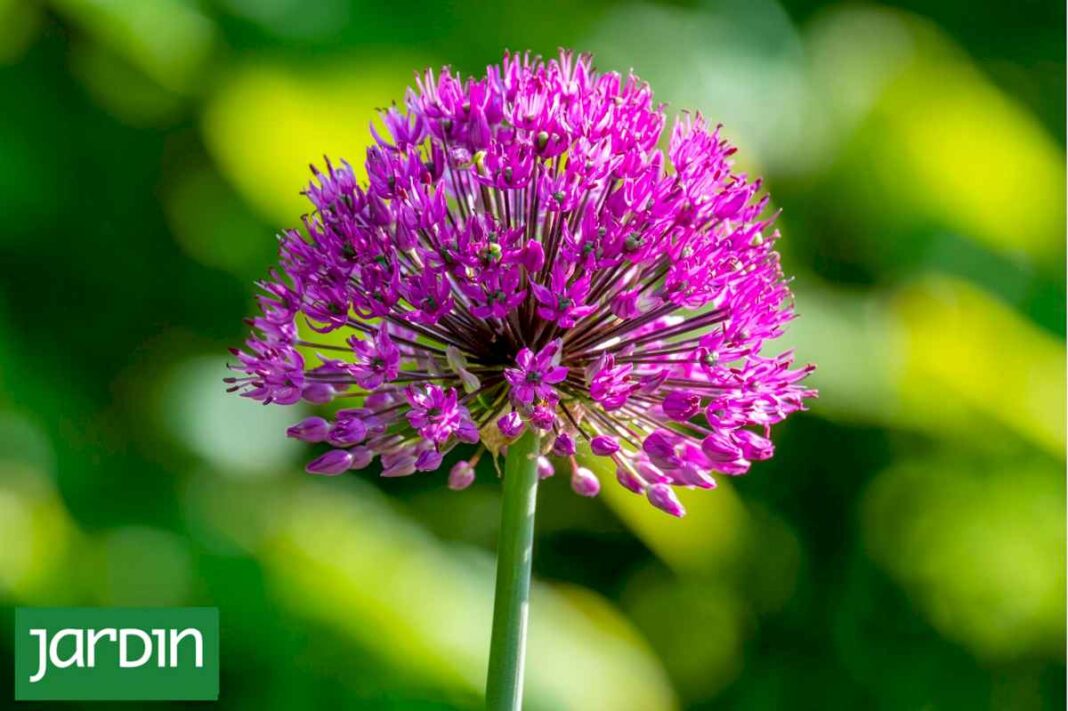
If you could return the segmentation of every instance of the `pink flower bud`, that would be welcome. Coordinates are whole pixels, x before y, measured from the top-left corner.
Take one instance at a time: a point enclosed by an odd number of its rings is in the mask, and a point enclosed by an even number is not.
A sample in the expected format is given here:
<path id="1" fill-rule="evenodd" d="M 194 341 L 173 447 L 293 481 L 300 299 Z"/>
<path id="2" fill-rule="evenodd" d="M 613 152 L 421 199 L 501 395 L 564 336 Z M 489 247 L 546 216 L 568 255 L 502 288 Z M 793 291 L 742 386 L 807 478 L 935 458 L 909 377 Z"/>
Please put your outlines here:
<path id="1" fill-rule="evenodd" d="M 573 472 L 571 479 L 571 486 L 574 492 L 582 496 L 591 497 L 596 496 L 600 490 L 600 483 L 597 477 L 589 469 L 582 467 L 576 467 Z"/>
<path id="2" fill-rule="evenodd" d="M 375 455 L 370 448 L 363 446 L 359 446 L 348 449 L 353 459 L 349 469 L 358 470 L 365 468 L 372 462 Z"/>
<path id="3" fill-rule="evenodd" d="M 700 411 L 701 401 L 700 396 L 686 390 L 672 390 L 665 398 L 662 404 L 663 411 L 671 419 L 682 422 L 688 421 Z"/>
<path id="4" fill-rule="evenodd" d="M 764 460 L 770 458 L 774 452 L 774 446 L 770 440 L 749 430 L 741 429 L 737 429 L 734 434 L 736 440 L 742 449 L 743 457 L 750 460 Z"/>
<path id="5" fill-rule="evenodd" d="M 402 447 L 390 451 L 382 452 L 380 459 L 382 470 L 380 476 L 387 478 L 403 477 L 414 473 L 417 456 L 415 449 L 411 447 Z"/>
<path id="6" fill-rule="evenodd" d="M 655 465 L 644 459 L 639 459 L 636 464 L 636 468 L 639 475 L 645 482 L 652 483 L 666 483 L 672 481 L 667 475 Z"/>
<path id="7" fill-rule="evenodd" d="M 670 371 L 665 367 L 652 374 L 642 376 L 639 380 L 639 392 L 646 394 L 651 394 L 661 387 L 670 375 Z"/>
<path id="8" fill-rule="evenodd" d="M 733 440 L 729 435 L 721 432 L 713 432 L 702 440 L 701 447 L 703 453 L 713 462 L 730 462 L 738 459 L 742 457 L 742 449 Z"/>
<path id="9" fill-rule="evenodd" d="M 516 437 L 524 430 L 524 424 L 521 418 L 517 412 L 513 410 L 507 414 L 498 419 L 497 424 L 498 428 L 505 437 L 512 438 Z"/>
<path id="10" fill-rule="evenodd" d="M 747 473 L 750 467 L 750 462 L 745 459 L 738 459 L 730 462 L 719 462 L 715 464 L 713 468 L 717 471 L 729 475 L 741 475 Z"/>
<path id="11" fill-rule="evenodd" d="M 717 485 L 715 480 L 709 475 L 697 467 L 690 463 L 683 463 L 682 465 L 671 472 L 673 480 L 678 484 L 705 489 L 714 489 Z"/>
<path id="12" fill-rule="evenodd" d="M 618 467 L 616 471 L 616 476 L 617 480 L 622 486 L 631 491 L 638 494 L 643 493 L 645 485 L 634 473 L 623 467 Z"/>
<path id="13" fill-rule="evenodd" d="M 551 462 L 545 456 L 539 456 L 537 459 L 537 472 L 539 479 L 545 479 L 551 477 L 556 472 Z"/>
<path id="14" fill-rule="evenodd" d="M 550 405 L 538 405 L 533 408 L 530 419 L 531 424 L 538 429 L 544 431 L 548 431 L 552 429 L 556 422 L 555 407 L 555 403 Z"/>
<path id="15" fill-rule="evenodd" d="M 454 464 L 450 471 L 448 479 L 448 487 L 453 490 L 459 491 L 467 488 L 475 481 L 475 467 L 468 461 L 462 460 Z"/>
<path id="16" fill-rule="evenodd" d="M 620 447 L 616 439 L 610 436 L 601 435 L 593 438 L 590 444 L 592 452 L 598 456 L 609 456 L 619 451 Z"/>
<path id="17" fill-rule="evenodd" d="M 325 440 L 330 430 L 330 424 L 324 419 L 320 417 L 309 417 L 299 423 L 288 428 L 286 432 L 287 436 L 307 442 L 321 442 Z"/>
<path id="18" fill-rule="evenodd" d="M 639 294 L 637 290 L 631 289 L 622 292 L 616 295 L 612 300 L 610 307 L 613 314 L 622 319 L 629 319 L 639 315 L 640 311 L 638 307 L 638 298 Z"/>
<path id="19" fill-rule="evenodd" d="M 419 454 L 415 462 L 415 467 L 416 471 L 434 471 L 438 469 L 442 461 L 442 454 L 434 449 L 426 449 Z"/>
<path id="20" fill-rule="evenodd" d="M 576 450 L 576 446 L 574 438 L 570 435 L 566 433 L 562 433 L 555 439 L 552 450 L 554 455 L 563 457 L 573 455 Z"/>
<path id="21" fill-rule="evenodd" d="M 654 484 L 647 489 L 646 494 L 647 498 L 652 505 L 661 510 L 675 517 L 681 517 L 685 515 L 685 509 L 679 501 L 674 491 L 668 486 L 664 484 Z"/>
<path id="22" fill-rule="evenodd" d="M 331 429 L 327 439 L 330 444 L 339 447 L 348 447 L 364 440 L 367 434 L 367 426 L 359 417 L 355 416 L 342 417 L 339 412 L 338 420 Z"/>
<path id="23" fill-rule="evenodd" d="M 305 401 L 314 404 L 325 404 L 332 401 L 336 393 L 334 387 L 328 383 L 317 382 L 306 385 L 302 391 L 302 396 Z"/>
<path id="24" fill-rule="evenodd" d="M 306 465 L 306 470 L 308 473 L 332 476 L 341 474 L 349 469 L 353 460 L 352 456 L 348 451 L 339 449 L 333 449 L 320 456 Z"/>
<path id="25" fill-rule="evenodd" d="M 536 241 L 528 242 L 522 253 L 521 262 L 528 272 L 532 274 L 540 270 L 544 264 L 545 260 L 545 255 L 541 243 Z"/>
<path id="26" fill-rule="evenodd" d="M 393 393 L 389 391 L 376 391 L 367 395 L 364 401 L 365 406 L 373 410 L 383 409 L 396 403 L 397 399 Z"/>

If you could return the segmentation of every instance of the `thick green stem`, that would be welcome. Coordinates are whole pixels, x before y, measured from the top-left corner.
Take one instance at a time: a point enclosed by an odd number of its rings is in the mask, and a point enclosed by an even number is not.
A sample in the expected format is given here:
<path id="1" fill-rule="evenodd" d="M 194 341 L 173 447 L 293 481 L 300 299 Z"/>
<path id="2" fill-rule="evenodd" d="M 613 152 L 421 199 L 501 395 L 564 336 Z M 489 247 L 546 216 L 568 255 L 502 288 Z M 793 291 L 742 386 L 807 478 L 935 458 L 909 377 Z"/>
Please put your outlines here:
<path id="1" fill-rule="evenodd" d="M 486 693 L 487 708 L 491 711 L 518 711 L 522 705 L 523 676 L 532 556 L 534 520 L 538 478 L 536 466 L 540 436 L 528 425 L 527 432 L 509 446 L 505 467 L 501 523 L 499 534 L 495 599 Z"/>

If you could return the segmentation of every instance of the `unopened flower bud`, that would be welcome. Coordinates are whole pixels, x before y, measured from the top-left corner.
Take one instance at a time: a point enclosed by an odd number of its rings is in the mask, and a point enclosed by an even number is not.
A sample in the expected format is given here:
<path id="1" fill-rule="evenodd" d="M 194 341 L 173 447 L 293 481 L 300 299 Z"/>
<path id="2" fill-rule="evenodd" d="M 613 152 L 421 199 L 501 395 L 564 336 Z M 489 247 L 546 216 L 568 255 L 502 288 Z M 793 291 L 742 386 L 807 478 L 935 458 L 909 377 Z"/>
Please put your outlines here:
<path id="1" fill-rule="evenodd" d="M 561 433 L 555 440 L 552 449 L 553 454 L 557 456 L 572 456 L 576 451 L 576 444 L 574 438 L 567 433 Z"/>
<path id="2" fill-rule="evenodd" d="M 334 387 L 328 383 L 317 382 L 306 385 L 302 391 L 302 396 L 305 401 L 314 404 L 325 404 L 332 401 L 336 393 Z"/>
<path id="3" fill-rule="evenodd" d="M 330 444 L 339 447 L 347 447 L 358 443 L 364 440 L 367 434 L 367 426 L 360 418 L 355 416 L 343 417 L 339 416 L 337 421 L 331 429 L 327 438 Z"/>
<path id="4" fill-rule="evenodd" d="M 353 459 L 349 469 L 358 470 L 365 468 L 373 461 L 374 453 L 371 449 L 365 446 L 359 446 L 348 449 Z"/>
<path id="5" fill-rule="evenodd" d="M 573 472 L 571 479 L 571 486 L 574 492 L 582 496 L 591 497 L 596 496 L 600 490 L 600 484 L 599 480 L 593 472 L 587 468 L 583 467 L 576 467 Z"/>
<path id="6" fill-rule="evenodd" d="M 742 450 L 744 458 L 751 460 L 764 460 L 770 458 L 774 452 L 774 446 L 770 440 L 749 430 L 739 429 L 734 432 L 736 441 L 738 442 Z"/>
<path id="7" fill-rule="evenodd" d="M 742 457 L 742 448 L 726 433 L 714 431 L 702 440 L 701 447 L 704 454 L 713 462 L 731 462 Z"/>
<path id="8" fill-rule="evenodd" d="M 642 376 L 639 380 L 639 392 L 646 394 L 651 394 L 660 388 L 670 375 L 669 369 L 665 368 L 659 370 L 652 374 Z"/>
<path id="9" fill-rule="evenodd" d="M 521 257 L 521 262 L 528 272 L 533 274 L 540 270 L 544 264 L 545 260 L 545 255 L 541 243 L 536 241 L 532 241 L 527 244 L 523 250 Z"/>
<path id="10" fill-rule="evenodd" d="M 664 472 L 650 462 L 643 460 L 638 460 L 636 467 L 639 475 L 644 481 L 652 483 L 666 483 L 671 481 L 671 478 L 667 476 Z"/>
<path id="11" fill-rule="evenodd" d="M 383 468 L 380 476 L 384 478 L 394 478 L 408 476 L 416 471 L 417 458 L 409 453 L 406 453 L 401 455 L 393 456 L 382 455 L 382 460 Z"/>
<path id="12" fill-rule="evenodd" d="M 330 424 L 324 419 L 320 417 L 309 417 L 294 425 L 288 428 L 286 432 L 287 436 L 307 442 L 321 442 L 325 440 L 330 430 Z"/>
<path id="13" fill-rule="evenodd" d="M 640 311 L 638 307 L 638 298 L 639 294 L 637 290 L 631 289 L 622 292 L 613 297 L 610 307 L 613 314 L 622 319 L 629 319 L 639 315 Z"/>
<path id="14" fill-rule="evenodd" d="M 682 422 L 688 421 L 700 411 L 701 397 L 687 390 L 672 390 L 665 398 L 662 404 L 663 411 L 671 419 Z"/>
<path id="15" fill-rule="evenodd" d="M 334 448 L 306 465 L 306 470 L 308 473 L 332 476 L 340 474 L 346 471 L 351 467 L 352 461 L 352 456 L 348 451 Z"/>
<path id="16" fill-rule="evenodd" d="M 609 456 L 619 451 L 620 446 L 615 438 L 605 435 L 593 437 L 590 443 L 591 451 L 598 456 Z"/>
<path id="17" fill-rule="evenodd" d="M 450 471 L 448 478 L 448 487 L 453 490 L 459 491 L 467 488 L 475 481 L 475 467 L 468 461 L 462 460 L 454 464 Z"/>
<path id="18" fill-rule="evenodd" d="M 434 449 L 428 449 L 421 452 L 416 459 L 414 466 L 417 471 L 435 471 L 440 465 L 443 457 L 440 452 Z"/>
<path id="19" fill-rule="evenodd" d="M 679 501 L 674 491 L 667 484 L 654 484 L 647 489 L 646 494 L 647 498 L 652 505 L 661 510 L 675 517 L 681 517 L 685 515 L 685 509 Z"/>
<path id="20" fill-rule="evenodd" d="M 524 423 L 517 412 L 512 411 L 497 420 L 497 424 L 499 429 L 504 436 L 510 438 L 517 437 L 522 431 L 524 427 Z"/>
<path id="21" fill-rule="evenodd" d="M 544 431 L 551 430 L 556 422 L 555 404 L 550 405 L 538 405 L 533 408 L 530 419 L 532 425 L 537 428 Z"/>
<path id="22" fill-rule="evenodd" d="M 624 467 L 618 467 L 616 471 L 616 477 L 618 482 L 627 489 L 635 493 L 642 494 L 645 486 L 641 479 L 633 472 Z"/>

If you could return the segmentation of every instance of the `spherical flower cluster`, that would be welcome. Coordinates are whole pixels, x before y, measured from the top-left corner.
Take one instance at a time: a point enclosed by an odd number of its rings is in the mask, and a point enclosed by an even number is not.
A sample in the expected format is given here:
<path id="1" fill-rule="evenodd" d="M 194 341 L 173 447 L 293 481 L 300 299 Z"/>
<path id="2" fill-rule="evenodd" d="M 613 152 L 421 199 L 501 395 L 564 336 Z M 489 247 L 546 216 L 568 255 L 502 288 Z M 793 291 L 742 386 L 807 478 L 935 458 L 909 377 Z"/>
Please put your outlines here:
<path id="1" fill-rule="evenodd" d="M 542 435 L 542 454 L 569 463 L 573 490 L 595 496 L 601 483 L 576 457 L 580 446 L 613 462 L 620 483 L 674 516 L 684 513 L 672 487 L 714 488 L 714 473 L 737 475 L 773 453 L 769 430 L 816 393 L 799 384 L 812 367 L 792 368 L 792 354 L 763 355 L 765 343 L 780 335 L 793 313 L 759 183 L 732 171 L 732 147 L 698 115 L 676 121 L 665 152 L 658 147 L 665 125 L 664 107 L 654 103 L 651 89 L 636 77 L 595 72 L 588 57 L 563 52 L 553 61 L 512 53 L 481 77 L 464 79 L 447 68 L 420 76 L 401 107 L 385 110 L 359 177 L 347 162 L 316 170 L 306 193 L 314 208 L 300 229 L 280 235 L 280 268 L 263 282 L 253 334 L 237 356 L 231 388 L 265 403 L 350 401 L 329 420 L 314 416 L 290 428 L 289 436 L 330 448 L 306 467 L 311 473 L 339 474 L 380 460 L 383 477 L 437 469 L 445 452 L 462 442 L 496 451 L 530 427 Z M 448 486 L 461 490 L 474 480 L 473 462 L 462 461 L 451 469 Z M 552 474 L 553 464 L 544 458 L 537 463 L 540 475 Z M 341 331 L 341 339 L 315 336 Z"/>

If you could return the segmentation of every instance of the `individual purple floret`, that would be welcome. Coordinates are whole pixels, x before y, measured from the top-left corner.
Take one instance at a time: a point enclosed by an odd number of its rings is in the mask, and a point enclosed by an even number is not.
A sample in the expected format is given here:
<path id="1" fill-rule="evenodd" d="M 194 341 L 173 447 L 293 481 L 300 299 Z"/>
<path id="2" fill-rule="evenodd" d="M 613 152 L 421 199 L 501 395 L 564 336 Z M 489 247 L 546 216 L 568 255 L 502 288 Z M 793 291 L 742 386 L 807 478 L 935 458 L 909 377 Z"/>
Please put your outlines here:
<path id="1" fill-rule="evenodd" d="M 462 490 L 474 480 L 473 461 L 530 430 L 541 434 L 542 454 L 567 461 L 574 491 L 589 497 L 601 490 L 599 478 L 580 462 L 583 455 L 608 459 L 619 483 L 675 517 L 684 513 L 674 487 L 714 489 L 716 474 L 738 475 L 774 453 L 769 430 L 816 395 L 800 383 L 813 367 L 794 368 L 792 353 L 764 353 L 794 316 L 761 183 L 733 170 L 731 146 L 698 115 L 683 115 L 671 129 L 666 151 L 659 147 L 666 123 L 664 108 L 636 76 L 595 72 L 590 57 L 563 52 L 554 60 L 511 53 L 481 76 L 464 78 L 449 68 L 423 73 L 400 106 L 384 111 L 361 170 L 327 161 L 305 192 L 313 207 L 300 228 L 281 234 L 279 268 L 261 283 L 260 311 L 244 350 L 235 350 L 233 389 L 264 403 L 347 403 L 332 419 L 310 417 L 288 429 L 289 436 L 330 448 L 308 465 L 308 472 L 331 475 L 365 467 L 377 456 L 385 477 L 434 470 L 457 443 L 481 443 L 471 460 L 452 466 L 448 486 Z M 537 462 L 542 477 L 550 473 L 544 457 Z"/>
<path id="2" fill-rule="evenodd" d="M 561 351 L 561 342 L 557 340 L 548 344 L 535 355 L 527 348 L 520 349 L 516 360 L 518 367 L 503 369 L 504 376 L 510 388 L 510 396 L 518 405 L 529 405 L 536 401 L 543 401 L 556 398 L 556 391 L 554 386 L 568 377 L 568 368 L 558 365 L 558 357 Z"/>

